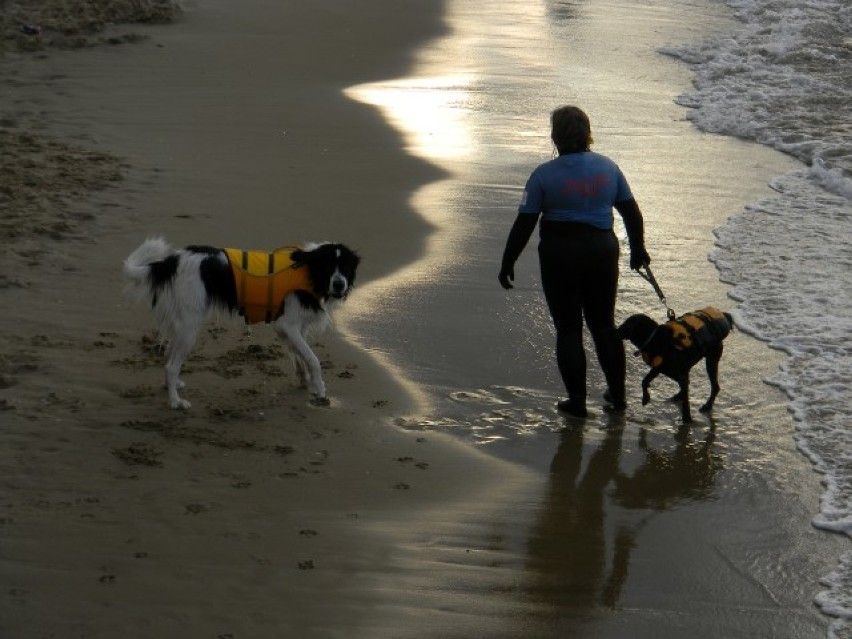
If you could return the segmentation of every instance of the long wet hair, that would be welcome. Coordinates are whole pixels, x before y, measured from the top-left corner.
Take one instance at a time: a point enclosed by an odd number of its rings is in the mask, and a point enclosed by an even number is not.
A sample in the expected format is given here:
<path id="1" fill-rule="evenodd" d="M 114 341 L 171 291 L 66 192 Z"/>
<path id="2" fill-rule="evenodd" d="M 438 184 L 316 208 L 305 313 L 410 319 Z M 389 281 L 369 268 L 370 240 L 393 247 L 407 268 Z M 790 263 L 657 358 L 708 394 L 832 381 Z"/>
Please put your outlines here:
<path id="1" fill-rule="evenodd" d="M 551 138 L 560 155 L 577 152 L 588 151 L 593 141 L 591 130 L 590 121 L 586 113 L 576 106 L 567 105 L 555 109 L 551 115 Z"/>

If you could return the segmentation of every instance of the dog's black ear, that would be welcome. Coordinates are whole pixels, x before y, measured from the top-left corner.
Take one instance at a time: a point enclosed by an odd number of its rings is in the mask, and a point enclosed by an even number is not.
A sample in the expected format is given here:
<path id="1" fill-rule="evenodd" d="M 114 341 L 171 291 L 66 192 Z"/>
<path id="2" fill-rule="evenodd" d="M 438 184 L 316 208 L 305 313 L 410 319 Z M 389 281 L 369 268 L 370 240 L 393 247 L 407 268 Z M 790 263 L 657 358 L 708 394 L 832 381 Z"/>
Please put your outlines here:
<path id="1" fill-rule="evenodd" d="M 309 252 L 306 252 L 300 249 L 295 249 L 291 254 L 291 258 L 295 265 L 300 266 L 308 263 L 310 254 Z"/>
<path id="2" fill-rule="evenodd" d="M 630 338 L 633 331 L 632 328 L 634 324 L 633 316 L 630 316 L 624 321 L 616 328 L 616 335 L 619 339 L 624 340 Z"/>

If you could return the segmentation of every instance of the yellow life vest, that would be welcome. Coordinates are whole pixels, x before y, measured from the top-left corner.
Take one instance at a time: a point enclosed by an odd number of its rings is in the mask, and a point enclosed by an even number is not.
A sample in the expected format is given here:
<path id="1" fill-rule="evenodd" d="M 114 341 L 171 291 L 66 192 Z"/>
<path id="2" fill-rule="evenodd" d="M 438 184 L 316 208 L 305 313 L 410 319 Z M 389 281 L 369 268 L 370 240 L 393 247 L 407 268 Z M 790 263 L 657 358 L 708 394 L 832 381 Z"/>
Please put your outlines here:
<path id="1" fill-rule="evenodd" d="M 296 290 L 304 290 L 313 294 L 307 268 L 294 263 L 291 256 L 297 247 L 284 247 L 271 252 L 259 251 L 246 251 L 241 249 L 225 248 L 235 278 L 238 312 L 245 317 L 246 324 L 269 323 L 277 318 L 285 297 Z"/>
<path id="2" fill-rule="evenodd" d="M 678 350 L 687 350 L 696 344 L 701 347 L 711 342 L 723 339 L 730 332 L 730 326 L 723 312 L 713 307 L 708 307 L 686 314 L 676 319 L 666 322 L 665 326 L 671 330 L 674 348 Z M 656 368 L 664 360 L 660 354 L 641 351 L 641 355 L 646 364 Z"/>

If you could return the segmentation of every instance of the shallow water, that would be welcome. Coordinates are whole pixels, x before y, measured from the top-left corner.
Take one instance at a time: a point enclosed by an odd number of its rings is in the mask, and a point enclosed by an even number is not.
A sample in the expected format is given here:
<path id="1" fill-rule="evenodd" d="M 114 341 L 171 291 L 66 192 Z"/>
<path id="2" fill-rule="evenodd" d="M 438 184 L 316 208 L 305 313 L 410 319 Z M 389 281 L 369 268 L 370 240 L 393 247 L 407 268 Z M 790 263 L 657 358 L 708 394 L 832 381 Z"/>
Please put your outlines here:
<path id="1" fill-rule="evenodd" d="M 713 251 L 714 230 L 746 205 L 769 194 L 772 177 L 797 169 L 797 163 L 765 148 L 697 132 L 675 100 L 690 85 L 690 70 L 659 53 L 736 27 L 720 7 L 677 2 L 652 7 L 620 4 L 523 7 L 510 3 L 448 3 L 450 35 L 424 48 L 411 77 L 350 88 L 349 96 L 374 105 L 405 134 L 410 150 L 448 170 L 450 177 L 419 190 L 412 202 L 434 228 L 421 259 L 402 271 L 370 284 L 347 317 L 359 340 L 426 390 L 427 413 L 399 421 L 404 428 L 447 430 L 493 454 L 520 463 L 549 479 L 541 498 L 554 509 L 516 541 L 542 550 L 541 565 L 554 564 L 530 592 L 552 604 L 556 615 L 584 616 L 564 601 L 578 567 L 558 550 L 572 532 L 561 522 L 579 498 L 557 478 L 565 455 L 578 455 L 569 473 L 576 480 L 602 462 L 607 476 L 597 478 L 596 498 L 607 515 L 598 541 L 585 536 L 576 543 L 602 556 L 584 579 L 589 613 L 620 579 L 615 600 L 623 614 L 594 616 L 598 631 L 615 637 L 628 623 L 635 636 L 650 635 L 661 617 L 672 631 L 694 630 L 680 615 L 713 619 L 706 636 L 735 636 L 750 624 L 773 636 L 816 636 L 828 623 L 811 608 L 820 578 L 828 574 L 844 546 L 837 538 L 813 532 L 808 521 L 818 508 L 818 478 L 795 447 L 784 395 L 763 381 L 776 373 L 781 359 L 764 345 L 737 331 L 728 339 L 721 369 L 722 391 L 712 418 L 700 416 L 692 430 L 679 429 L 676 407 L 661 400 L 675 388 L 657 380 L 652 405 L 639 407 L 638 385 L 645 366 L 630 360 L 631 407 L 622 422 L 613 423 L 597 403 L 604 386 L 589 348 L 591 417 L 583 427 L 560 418 L 552 408 L 562 391 L 552 354 L 553 334 L 538 283 L 534 238 L 516 267 L 516 289 L 505 294 L 495 281 L 503 246 L 528 171 L 551 156 L 547 127 L 549 110 L 561 103 L 578 103 L 590 114 L 597 150 L 613 157 L 622 167 L 645 214 L 647 241 L 655 272 L 671 304 L 679 313 L 710 304 L 734 311 L 736 305 L 707 256 Z M 639 311 L 664 319 L 664 311 L 650 287 L 623 265 L 618 319 Z M 690 585 L 697 566 L 668 568 L 666 537 L 686 526 L 695 540 L 694 554 L 711 565 L 701 569 L 701 586 Z M 693 403 L 708 392 L 701 365 L 693 373 Z M 675 602 L 647 595 L 650 584 Z M 694 609 L 699 593 L 707 606 Z M 648 569 L 663 560 L 667 569 Z"/>
<path id="2" fill-rule="evenodd" d="M 825 490 L 814 525 L 827 530 L 852 535 L 852 402 L 850 396 L 852 286 L 849 251 L 852 229 L 852 138 L 849 130 L 852 77 L 852 8 L 847 1 L 823 0 L 806 5 L 786 0 L 737 0 L 730 2 L 743 24 L 726 36 L 671 49 L 669 53 L 692 63 L 696 76 L 695 89 L 679 97 L 677 102 L 693 107 L 689 118 L 704 130 L 735 135 L 771 146 L 802 160 L 806 165 L 772 180 L 773 195 L 747 207 L 717 231 L 717 247 L 712 256 L 724 280 L 734 286 L 731 296 L 740 303 L 737 318 L 741 327 L 787 355 L 781 370 L 768 381 L 786 392 L 795 421 L 797 445 L 821 473 Z M 852 553 L 847 552 L 838 568 L 824 583 L 831 589 L 819 594 L 818 603 L 828 614 L 838 617 L 829 634 L 852 636 Z"/>

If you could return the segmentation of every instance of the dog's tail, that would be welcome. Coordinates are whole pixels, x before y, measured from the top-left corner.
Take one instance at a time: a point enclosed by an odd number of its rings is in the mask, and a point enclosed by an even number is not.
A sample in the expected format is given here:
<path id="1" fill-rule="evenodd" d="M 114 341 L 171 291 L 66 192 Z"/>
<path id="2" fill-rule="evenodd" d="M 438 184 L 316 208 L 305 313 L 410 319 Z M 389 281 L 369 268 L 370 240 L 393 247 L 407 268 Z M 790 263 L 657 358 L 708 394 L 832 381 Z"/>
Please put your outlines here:
<path id="1" fill-rule="evenodd" d="M 136 299 L 150 299 L 153 293 L 150 284 L 150 268 L 151 264 L 162 261 L 174 253 L 172 248 L 162 237 L 151 237 L 146 240 L 123 261 L 123 271 L 126 283 L 125 292 Z"/>

